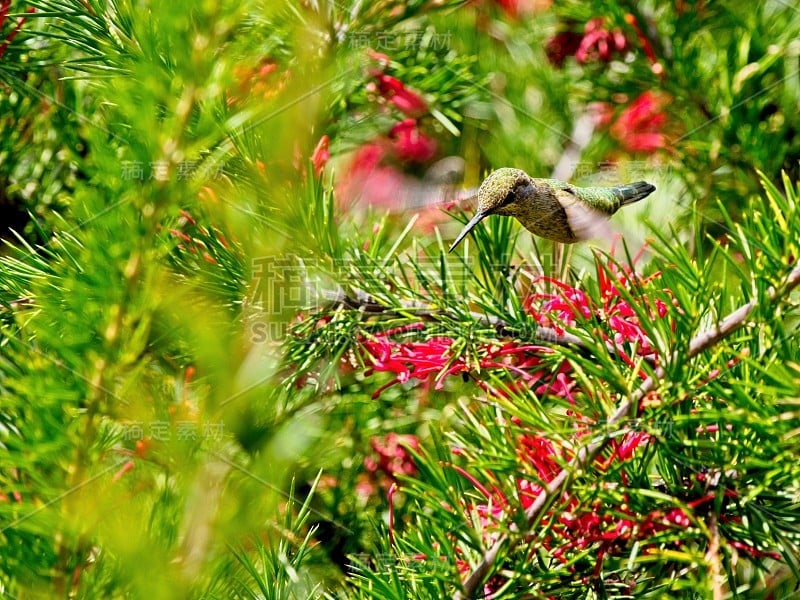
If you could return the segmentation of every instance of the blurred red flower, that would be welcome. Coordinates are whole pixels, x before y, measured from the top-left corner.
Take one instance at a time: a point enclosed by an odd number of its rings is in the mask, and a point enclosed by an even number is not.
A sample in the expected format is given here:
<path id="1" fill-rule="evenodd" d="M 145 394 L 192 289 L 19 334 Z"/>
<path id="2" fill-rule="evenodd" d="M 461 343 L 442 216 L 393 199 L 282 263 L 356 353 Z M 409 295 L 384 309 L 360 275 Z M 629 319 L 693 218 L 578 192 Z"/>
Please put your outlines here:
<path id="1" fill-rule="evenodd" d="M 370 173 L 379 165 L 386 155 L 386 146 L 377 140 L 365 144 L 358 148 L 353 157 L 350 167 L 350 171 L 355 174 L 362 177 Z"/>
<path id="2" fill-rule="evenodd" d="M 603 28 L 605 18 L 599 17 L 590 20 L 586 25 L 584 35 L 575 54 L 577 61 L 583 63 L 596 60 L 609 61 L 614 52 L 623 52 L 628 44 L 624 35 L 619 29 L 609 30 Z"/>
<path id="3" fill-rule="evenodd" d="M 337 187 L 337 196 L 342 202 L 349 203 L 360 199 L 369 204 L 397 211 L 405 211 L 415 207 L 415 194 L 422 188 L 422 184 L 414 177 L 404 173 L 395 165 L 424 163 L 435 157 L 437 150 L 436 141 L 422 132 L 417 121 L 413 119 L 406 119 L 393 127 L 386 136 L 380 136 L 363 145 L 356 151 L 345 175 Z"/>
<path id="4" fill-rule="evenodd" d="M 389 143 L 386 139 L 379 138 L 361 146 L 354 154 L 344 177 L 337 186 L 337 198 L 346 205 L 361 200 L 369 204 L 386 208 L 392 210 L 400 210 L 404 208 L 397 190 L 402 190 L 406 184 L 407 176 L 393 166 L 383 164 L 383 161 L 391 156 Z"/>
<path id="5" fill-rule="evenodd" d="M 240 65 L 234 66 L 233 73 L 238 86 L 233 90 L 228 90 L 228 97 L 227 102 L 229 106 L 242 101 L 250 97 L 254 98 L 260 96 L 265 100 L 272 98 L 283 90 L 288 80 L 289 74 L 288 69 L 280 73 L 278 63 L 267 57 L 263 57 L 256 66 Z"/>
<path id="6" fill-rule="evenodd" d="M 410 476 L 415 474 L 417 470 L 410 449 L 416 452 L 419 450 L 419 442 L 417 436 L 391 432 L 384 436 L 372 436 L 370 443 L 375 454 L 366 457 L 364 462 L 366 470 L 372 473 L 381 472 L 393 481 L 400 475 Z"/>
<path id="7" fill-rule="evenodd" d="M 605 19 L 597 16 L 585 24 L 583 33 L 568 29 L 558 33 L 549 40 L 546 46 L 546 52 L 548 59 L 554 66 L 562 67 L 567 57 L 574 55 L 579 64 L 595 61 L 609 61 L 615 53 L 623 53 L 629 46 L 628 40 L 619 28 L 610 30 L 603 27 Z"/>
<path id="8" fill-rule="evenodd" d="M 389 138 L 393 140 L 393 148 L 395 156 L 401 161 L 412 162 L 424 162 L 433 158 L 436 155 L 437 145 L 435 140 L 424 135 L 420 130 L 417 123 L 414 119 L 406 119 L 393 127 L 389 133 Z"/>
<path id="9" fill-rule="evenodd" d="M 667 140 L 662 131 L 667 119 L 664 109 L 670 98 L 665 94 L 648 90 L 635 99 L 620 115 L 610 128 L 610 134 L 627 150 L 633 152 L 653 152 L 667 146 Z"/>
<path id="10" fill-rule="evenodd" d="M 318 177 L 330 158 L 329 145 L 329 138 L 327 135 L 323 135 L 320 139 L 312 154 L 311 159 L 316 173 Z"/>
<path id="11" fill-rule="evenodd" d="M 548 9 L 552 3 L 551 0 L 494 0 L 496 4 L 500 6 L 508 15 L 515 18 L 527 13 L 531 13 Z"/>
<path id="12" fill-rule="evenodd" d="M 423 132 L 418 119 L 429 110 L 422 96 L 411 90 L 399 79 L 384 72 L 390 65 L 391 59 L 386 55 L 370 49 L 367 54 L 371 62 L 368 72 L 371 78 L 367 85 L 368 97 L 392 106 L 408 117 L 392 126 L 389 131 L 377 136 L 356 150 L 343 178 L 337 186 L 337 198 L 347 206 L 357 201 L 399 212 L 428 206 L 425 186 L 417 177 L 404 173 L 403 167 L 411 165 L 416 166 L 429 161 L 435 157 L 438 149 L 436 140 Z"/>
<path id="13" fill-rule="evenodd" d="M 381 73 L 377 76 L 380 94 L 389 102 L 393 104 L 396 108 L 408 116 L 413 117 L 417 117 L 427 112 L 427 105 L 421 96 L 407 88 L 401 81 L 392 76 Z"/>
<path id="14" fill-rule="evenodd" d="M 592 118 L 595 127 L 599 129 L 607 127 L 612 121 L 614 113 L 613 105 L 607 102 L 592 102 L 587 107 L 588 112 Z"/>
<path id="15" fill-rule="evenodd" d="M 560 32 L 548 40 L 545 50 L 549 62 L 555 66 L 561 68 L 567 57 L 575 55 L 582 43 L 583 37 L 580 33 L 568 30 Z"/>

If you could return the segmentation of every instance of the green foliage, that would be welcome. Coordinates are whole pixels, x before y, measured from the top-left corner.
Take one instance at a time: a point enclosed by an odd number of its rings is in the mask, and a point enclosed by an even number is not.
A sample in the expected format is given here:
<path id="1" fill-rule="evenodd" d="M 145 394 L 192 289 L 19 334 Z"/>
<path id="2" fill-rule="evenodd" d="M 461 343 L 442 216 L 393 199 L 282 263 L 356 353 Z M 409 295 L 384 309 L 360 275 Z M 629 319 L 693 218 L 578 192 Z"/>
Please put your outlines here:
<path id="1" fill-rule="evenodd" d="M 438 598 L 466 592 L 498 598 L 788 597 L 800 582 L 798 512 L 798 255 L 798 21 L 785 3 L 568 1 L 530 11 L 510 2 L 171 2 L 34 0 L 0 4 L 0 211 L 5 242 L 0 260 L 0 590 L 11 597 L 146 598 Z M 464 157 L 466 184 L 476 184 L 489 166 L 516 166 L 541 176 L 565 171 L 580 184 L 608 177 L 654 180 L 659 190 L 644 205 L 651 242 L 640 252 L 634 235 L 615 250 L 568 253 L 533 240 L 511 219 L 487 218 L 451 256 L 447 243 L 471 214 L 470 201 L 433 205 L 441 190 L 426 192 L 436 159 Z M 590 47 L 554 56 L 552 41 L 561 36 Z M 377 177 L 380 202 L 347 190 Z M 608 46 L 588 44 L 598 27 Z"/>

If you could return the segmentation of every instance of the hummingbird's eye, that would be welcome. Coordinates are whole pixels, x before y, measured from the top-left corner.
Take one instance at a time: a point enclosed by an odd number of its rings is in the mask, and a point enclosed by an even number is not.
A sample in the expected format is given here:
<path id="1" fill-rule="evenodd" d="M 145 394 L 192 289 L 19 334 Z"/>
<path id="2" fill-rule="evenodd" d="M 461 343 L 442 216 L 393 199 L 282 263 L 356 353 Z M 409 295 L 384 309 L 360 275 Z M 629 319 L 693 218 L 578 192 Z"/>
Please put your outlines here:
<path id="1" fill-rule="evenodd" d="M 524 196 L 526 189 L 530 187 L 530 183 L 518 183 L 507 193 L 500 204 L 501 207 L 505 206 L 514 202 L 520 197 Z"/>
<path id="2" fill-rule="evenodd" d="M 500 203 L 498 207 L 502 207 L 508 205 L 516 200 L 516 190 L 511 189 L 505 196 Z"/>

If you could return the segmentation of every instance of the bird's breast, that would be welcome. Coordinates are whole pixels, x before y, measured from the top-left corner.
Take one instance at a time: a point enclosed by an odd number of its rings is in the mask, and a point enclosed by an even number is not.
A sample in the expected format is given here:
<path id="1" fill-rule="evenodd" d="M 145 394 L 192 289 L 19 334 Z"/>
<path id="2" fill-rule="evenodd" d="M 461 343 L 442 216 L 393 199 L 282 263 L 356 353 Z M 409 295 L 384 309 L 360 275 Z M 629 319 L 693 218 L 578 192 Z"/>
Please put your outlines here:
<path id="1" fill-rule="evenodd" d="M 555 194 L 551 191 L 542 191 L 536 188 L 535 192 L 528 194 L 514 203 L 511 215 L 517 218 L 526 229 L 537 236 L 563 243 L 574 243 L 577 239 L 569 225 L 565 211 Z"/>

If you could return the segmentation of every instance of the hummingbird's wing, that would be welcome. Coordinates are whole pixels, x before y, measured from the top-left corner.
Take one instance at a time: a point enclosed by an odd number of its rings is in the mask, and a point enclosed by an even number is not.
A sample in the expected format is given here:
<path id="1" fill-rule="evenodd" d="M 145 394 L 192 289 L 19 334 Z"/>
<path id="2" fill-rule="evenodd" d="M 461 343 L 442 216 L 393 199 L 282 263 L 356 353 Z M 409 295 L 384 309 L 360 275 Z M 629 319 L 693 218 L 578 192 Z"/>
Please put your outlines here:
<path id="1" fill-rule="evenodd" d="M 460 185 L 464 178 L 465 160 L 456 156 L 448 156 L 438 161 L 429 167 L 421 180 L 408 176 L 402 189 L 394 193 L 405 193 L 405 207 L 412 210 L 427 208 L 437 205 L 442 205 L 452 202 L 458 202 L 472 199 L 477 193 L 477 188 L 471 189 L 461 189 Z"/>
<path id="2" fill-rule="evenodd" d="M 556 191 L 556 196 L 566 215 L 569 226 L 574 236 L 579 240 L 587 240 L 595 238 L 610 238 L 614 235 L 608 222 L 609 216 L 602 212 L 593 208 L 577 197 L 570 187 Z"/>

